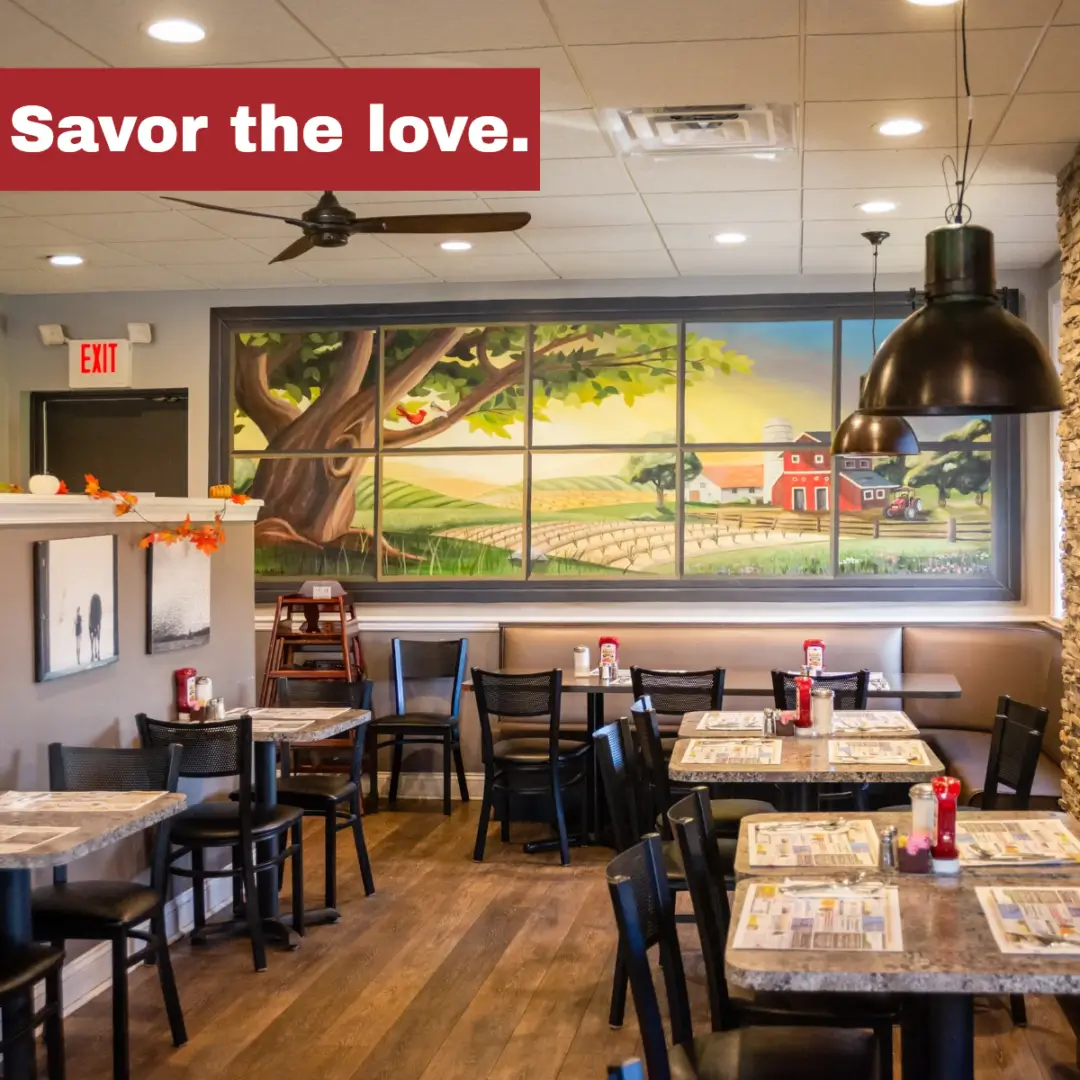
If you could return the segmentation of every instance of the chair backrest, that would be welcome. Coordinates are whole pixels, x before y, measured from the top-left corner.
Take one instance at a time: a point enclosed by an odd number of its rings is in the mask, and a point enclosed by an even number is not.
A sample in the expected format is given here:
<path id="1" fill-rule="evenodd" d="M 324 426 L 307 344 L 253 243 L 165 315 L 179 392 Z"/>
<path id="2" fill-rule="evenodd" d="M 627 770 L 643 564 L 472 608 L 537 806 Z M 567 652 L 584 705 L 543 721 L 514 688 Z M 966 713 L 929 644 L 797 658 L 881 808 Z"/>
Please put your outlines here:
<path id="1" fill-rule="evenodd" d="M 53 742 L 48 748 L 50 791 L 149 791 L 176 792 L 180 775 L 182 747 L 174 743 L 136 748 L 103 748 L 66 746 Z M 151 886 L 160 889 L 164 881 L 165 861 L 168 852 L 169 819 L 165 819 L 157 826 L 151 868 Z M 53 882 L 62 885 L 67 879 L 67 865 L 53 868 Z"/>
<path id="2" fill-rule="evenodd" d="M 404 715 L 407 711 L 407 682 L 411 680 L 429 680 L 452 679 L 448 716 L 459 716 L 461 694 L 465 677 L 467 657 L 467 639 L 424 641 L 393 638 L 391 642 L 391 671 L 394 693 L 396 715 Z"/>
<path id="3" fill-rule="evenodd" d="M 999 784 L 1004 784 L 1013 789 L 1012 809 L 1028 810 L 1031 791 L 1038 765 L 1043 739 L 1049 716 L 1048 710 L 1014 701 L 1007 696 L 999 697 L 981 805 L 982 810 L 992 810 L 996 806 Z"/>
<path id="4" fill-rule="evenodd" d="M 691 898 L 706 970 L 712 1025 L 714 1030 L 727 1030 L 738 1025 L 737 1015 L 729 998 L 724 969 L 724 957 L 731 916 L 726 889 L 724 869 L 719 853 L 717 828 L 712 815 L 708 789 L 701 785 L 671 807 L 669 817 L 678 841 L 683 860 L 688 889 Z"/>
<path id="5" fill-rule="evenodd" d="M 642 834 L 653 831 L 651 794 L 643 786 L 640 763 L 637 759 L 637 750 L 625 720 L 606 725 L 595 732 L 593 737 L 617 851 L 624 851 L 640 841 Z"/>
<path id="6" fill-rule="evenodd" d="M 668 772 L 668 764 L 665 759 L 657 714 L 648 699 L 639 699 L 632 704 L 630 712 L 636 747 L 641 759 L 643 772 L 647 779 L 653 804 L 650 822 L 660 818 L 662 831 L 665 839 L 671 839 L 670 826 L 667 821 L 666 814 L 673 800 Z"/>
<path id="7" fill-rule="evenodd" d="M 631 987 L 649 1080 L 670 1080 L 671 1074 L 666 1039 L 647 949 L 658 944 L 665 985 L 673 1044 L 687 1044 L 692 1038 L 690 1006 L 677 931 L 674 896 L 665 873 L 662 842 L 658 834 L 650 834 L 640 843 L 617 855 L 607 866 L 607 880 L 619 934 L 619 944 Z"/>
<path id="8" fill-rule="evenodd" d="M 549 755 L 552 761 L 557 761 L 560 723 L 562 671 L 558 669 L 535 673 L 511 674 L 485 671 L 474 668 L 471 673 L 481 731 L 483 762 L 492 762 L 494 740 L 492 724 L 492 716 L 520 718 L 548 718 Z"/>
<path id="9" fill-rule="evenodd" d="M 283 708 L 315 704 L 338 705 L 357 710 L 371 710 L 374 684 L 371 680 L 348 682 L 337 680 L 317 680 L 282 677 L 277 680 L 277 704 Z M 361 778 L 366 727 L 359 727 L 351 732 L 353 747 L 348 776 L 352 782 L 359 783 Z M 283 777 L 291 776 L 293 767 L 291 746 L 282 743 L 281 752 L 281 773 Z"/>
<path id="10" fill-rule="evenodd" d="M 824 687 L 834 691 L 834 708 L 838 710 L 865 710 L 868 706 L 868 698 L 870 670 L 864 669 L 852 672 L 821 674 L 814 677 L 814 687 Z M 773 670 L 772 677 L 775 707 L 785 710 L 794 710 L 797 706 L 797 694 L 794 681 L 800 673 Z"/>
<path id="11" fill-rule="evenodd" d="M 721 709 L 723 701 L 725 669 L 721 668 L 698 671 L 653 670 L 631 666 L 630 672 L 634 697 L 638 700 L 648 695 L 656 712 L 665 715 L 681 715 L 689 712 Z"/>

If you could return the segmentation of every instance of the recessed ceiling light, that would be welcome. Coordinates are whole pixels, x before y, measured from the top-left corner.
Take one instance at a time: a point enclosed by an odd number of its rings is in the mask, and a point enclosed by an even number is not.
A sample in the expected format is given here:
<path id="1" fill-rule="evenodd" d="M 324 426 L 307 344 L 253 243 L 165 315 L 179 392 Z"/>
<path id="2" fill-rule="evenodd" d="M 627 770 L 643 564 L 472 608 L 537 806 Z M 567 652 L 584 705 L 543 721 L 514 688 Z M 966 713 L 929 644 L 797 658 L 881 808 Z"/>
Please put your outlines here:
<path id="1" fill-rule="evenodd" d="M 64 267 L 70 267 L 82 265 L 85 262 L 82 256 L 74 254 L 56 254 L 49 257 L 49 261 L 53 266 Z"/>
<path id="2" fill-rule="evenodd" d="M 472 244 L 466 241 L 457 241 L 451 240 L 445 241 L 440 244 L 441 249 L 450 252 L 457 252 L 471 250 Z"/>
<path id="3" fill-rule="evenodd" d="M 204 28 L 191 20 L 183 19 L 165 19 L 153 23 L 146 28 L 146 33 L 155 39 L 169 44 L 193 44 L 201 41 L 207 36 Z"/>
<path id="4" fill-rule="evenodd" d="M 887 200 L 872 200 L 858 205 L 858 209 L 867 214 L 880 214 L 892 212 L 897 208 L 897 204 Z"/>
<path id="5" fill-rule="evenodd" d="M 877 128 L 878 132 L 883 135 L 893 137 L 902 137 L 915 135 L 925 130 L 925 123 L 913 118 L 894 118 L 881 123 Z"/>
<path id="6" fill-rule="evenodd" d="M 755 159 L 766 161 L 775 161 L 777 157 L 777 152 L 760 152 L 752 154 Z"/>
<path id="7" fill-rule="evenodd" d="M 724 245 L 734 245 L 744 243 L 747 239 L 747 235 L 736 232 L 724 232 L 715 235 L 714 239 L 716 243 Z"/>

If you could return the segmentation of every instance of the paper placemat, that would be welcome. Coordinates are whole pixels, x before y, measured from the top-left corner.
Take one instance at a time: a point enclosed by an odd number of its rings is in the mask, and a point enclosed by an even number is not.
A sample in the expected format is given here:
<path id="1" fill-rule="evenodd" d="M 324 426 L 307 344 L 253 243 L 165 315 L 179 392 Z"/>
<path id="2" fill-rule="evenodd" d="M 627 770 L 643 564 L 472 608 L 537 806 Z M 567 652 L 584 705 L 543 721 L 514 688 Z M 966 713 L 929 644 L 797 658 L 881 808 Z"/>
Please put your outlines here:
<path id="1" fill-rule="evenodd" d="M 0 855 L 11 855 L 24 853 L 53 840 L 77 831 L 79 827 L 31 826 L 0 826 Z"/>
<path id="2" fill-rule="evenodd" d="M 832 868 L 876 868 L 878 864 L 878 837 L 873 824 L 869 819 L 839 820 L 834 819 L 815 822 L 751 822 L 748 826 L 749 866 L 759 868 L 827 867 Z"/>
<path id="3" fill-rule="evenodd" d="M 833 732 L 839 734 L 858 732 L 878 732 L 882 733 L 899 732 L 917 732 L 919 728 L 901 711 L 881 711 L 861 710 L 853 711 L 839 710 L 834 713 L 833 722 Z"/>
<path id="4" fill-rule="evenodd" d="M 977 887 L 976 892 L 997 944 L 1002 953 L 1018 955 L 1080 955 L 1080 889 L 1041 887 L 986 887 Z"/>
<path id="5" fill-rule="evenodd" d="M 701 739 L 691 740 L 683 753 L 682 764 L 727 765 L 778 765 L 781 761 L 783 740 L 777 739 Z"/>
<path id="6" fill-rule="evenodd" d="M 311 726 L 316 721 L 310 720 L 290 720 L 260 719 L 253 721 L 252 727 L 253 733 L 290 733 L 303 730 Z"/>
<path id="7" fill-rule="evenodd" d="M 708 711 L 703 714 L 697 725 L 698 730 L 709 731 L 751 731 L 762 732 L 764 725 L 764 718 L 762 712 L 744 711 Z"/>
<path id="8" fill-rule="evenodd" d="M 230 709 L 226 714 L 226 718 L 233 718 L 249 714 L 254 721 L 266 720 L 293 721 L 304 720 L 308 722 L 333 719 L 350 712 L 348 708 L 332 707 L 289 708 L 264 707 L 247 709 L 241 708 Z"/>
<path id="9" fill-rule="evenodd" d="M 865 739 L 855 740 L 833 739 L 828 742 L 828 759 L 830 764 L 904 765 L 929 766 L 930 762 L 925 744 L 918 740 L 873 740 Z"/>
<path id="10" fill-rule="evenodd" d="M 881 885 L 837 887 L 823 881 L 816 892 L 813 883 L 799 882 L 783 885 L 756 883 L 749 886 L 731 949 L 842 952 L 898 952 L 903 950 L 898 887 Z"/>
<path id="11" fill-rule="evenodd" d="M 113 813 L 137 810 L 159 798 L 164 793 L 160 791 L 149 791 L 109 792 L 105 791 L 57 792 L 43 792 L 9 791 L 0 796 L 0 811 L 11 812 L 108 812 Z"/>
<path id="12" fill-rule="evenodd" d="M 979 866 L 1019 864 L 1026 865 L 1049 865 L 1080 861 L 1080 843 L 1061 820 L 1054 818 L 1005 819 L 989 820 L 980 815 L 959 814 L 957 818 L 957 845 L 961 862 L 966 865 Z"/>

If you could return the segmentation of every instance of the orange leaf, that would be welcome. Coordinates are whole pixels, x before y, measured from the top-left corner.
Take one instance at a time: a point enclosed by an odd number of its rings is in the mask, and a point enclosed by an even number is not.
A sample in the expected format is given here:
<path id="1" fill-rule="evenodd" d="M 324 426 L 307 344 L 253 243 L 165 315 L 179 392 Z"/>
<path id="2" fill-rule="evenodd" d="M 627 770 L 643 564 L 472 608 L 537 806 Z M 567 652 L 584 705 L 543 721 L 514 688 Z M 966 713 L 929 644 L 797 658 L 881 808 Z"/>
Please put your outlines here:
<path id="1" fill-rule="evenodd" d="M 114 515 L 117 517 L 124 516 L 131 512 L 131 505 L 124 503 L 117 503 L 114 508 Z"/>
<path id="2" fill-rule="evenodd" d="M 159 538 L 159 533 L 150 533 L 142 538 L 139 542 L 139 547 L 145 550 L 152 546 Z"/>
<path id="3" fill-rule="evenodd" d="M 124 501 L 123 502 L 129 506 L 135 505 L 138 501 L 138 497 L 129 492 L 123 491 L 118 491 L 117 496 Z"/>
<path id="4" fill-rule="evenodd" d="M 70 493 L 65 481 L 61 480 L 59 486 L 57 490 L 57 494 L 66 494 Z"/>
<path id="5" fill-rule="evenodd" d="M 97 496 L 101 490 L 100 484 L 96 477 L 89 473 L 84 476 L 86 485 L 85 490 L 86 495 Z"/>
<path id="6" fill-rule="evenodd" d="M 233 494 L 230 500 L 231 502 L 242 505 L 250 500 L 250 496 L 243 494 Z"/>

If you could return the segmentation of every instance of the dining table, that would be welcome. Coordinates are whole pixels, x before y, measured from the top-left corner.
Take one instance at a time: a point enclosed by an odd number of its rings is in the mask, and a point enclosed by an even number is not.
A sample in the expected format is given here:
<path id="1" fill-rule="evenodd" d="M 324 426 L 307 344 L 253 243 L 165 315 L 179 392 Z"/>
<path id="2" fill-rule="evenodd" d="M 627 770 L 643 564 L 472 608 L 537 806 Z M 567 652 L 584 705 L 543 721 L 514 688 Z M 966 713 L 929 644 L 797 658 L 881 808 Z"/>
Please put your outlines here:
<path id="1" fill-rule="evenodd" d="M 750 825 L 821 822 L 826 814 L 756 815 L 743 821 L 736 856 L 736 884 L 725 955 L 725 975 L 731 986 L 761 992 L 821 994 L 842 993 L 903 995 L 902 1051 L 903 1075 L 926 1080 L 974 1080 L 974 995 L 1080 994 L 1080 944 L 1024 930 L 1010 934 L 1003 914 L 1022 920 L 1033 903 L 1059 903 L 1067 910 L 1080 903 L 1080 864 L 1071 857 L 1054 865 L 1034 865 L 1021 859 L 997 862 L 990 858 L 975 867 L 962 862 L 958 875 L 906 873 L 876 869 L 854 875 L 816 866 L 789 868 L 751 868 L 749 848 Z M 855 934 L 863 943 L 817 947 L 816 933 L 799 945 L 779 932 L 785 921 L 806 920 L 806 911 L 794 912 L 799 898 L 824 897 L 833 908 L 849 895 L 861 908 L 890 893 L 898 916 L 897 938 L 886 948 L 867 947 L 863 931 Z M 1080 841 L 1080 828 L 1071 817 L 1050 812 L 990 811 L 969 815 L 974 819 L 1012 821 L 1055 818 Z M 850 821 L 866 817 L 877 827 L 892 823 L 905 832 L 910 826 L 910 813 L 849 814 Z M 772 938 L 748 948 L 739 930 L 766 925 L 777 930 Z M 987 897 L 996 893 L 1006 899 L 1003 907 Z M 969 814 L 959 820 L 958 833 L 962 833 Z"/>
<path id="2" fill-rule="evenodd" d="M 918 728 L 902 710 L 868 710 L 838 710 L 834 713 L 832 731 L 833 737 L 856 738 L 919 738 Z M 684 715 L 677 733 L 677 738 L 733 738 L 764 735 L 764 711 L 726 710 L 688 712 Z"/>
<path id="3" fill-rule="evenodd" d="M 31 888 L 33 872 L 66 865 L 146 829 L 181 812 L 187 803 L 184 794 L 152 792 L 81 792 L 77 793 L 29 792 L 5 792 L 0 795 L 0 951 L 32 942 Z M 35 1073 L 34 1048 L 26 1043 L 7 1047 L 4 1056 L 4 1080 L 31 1080 Z M 16 995 L 6 999 L 0 1018 L 5 1032 L 23 1028 L 32 1011 L 31 995 Z"/>

